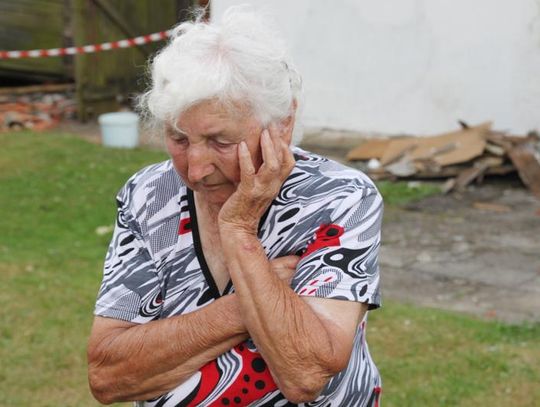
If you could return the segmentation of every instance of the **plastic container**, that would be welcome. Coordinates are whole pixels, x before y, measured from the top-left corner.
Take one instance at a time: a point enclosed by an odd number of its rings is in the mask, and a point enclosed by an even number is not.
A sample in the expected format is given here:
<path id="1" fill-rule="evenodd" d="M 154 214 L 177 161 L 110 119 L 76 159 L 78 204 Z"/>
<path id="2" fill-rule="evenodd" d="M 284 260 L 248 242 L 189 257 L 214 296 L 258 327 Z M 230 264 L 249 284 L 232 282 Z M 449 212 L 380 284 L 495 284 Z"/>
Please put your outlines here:
<path id="1" fill-rule="evenodd" d="M 138 115 L 132 112 L 115 112 L 103 114 L 98 117 L 98 121 L 100 125 L 102 136 L 102 142 L 104 146 L 123 148 L 135 148 L 139 142 L 139 134 L 138 123 L 139 119 Z"/>

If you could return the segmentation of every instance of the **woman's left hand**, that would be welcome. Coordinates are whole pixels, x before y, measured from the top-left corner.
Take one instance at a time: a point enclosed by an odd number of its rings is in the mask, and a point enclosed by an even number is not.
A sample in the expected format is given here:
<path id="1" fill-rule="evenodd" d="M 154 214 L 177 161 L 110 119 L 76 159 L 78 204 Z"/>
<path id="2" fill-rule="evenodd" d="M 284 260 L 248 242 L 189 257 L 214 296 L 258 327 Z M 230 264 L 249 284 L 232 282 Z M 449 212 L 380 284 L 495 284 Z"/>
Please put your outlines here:
<path id="1" fill-rule="evenodd" d="M 276 126 L 269 126 L 271 128 L 263 130 L 260 139 L 263 162 L 259 169 L 255 170 L 251 156 L 245 141 L 240 142 L 238 149 L 238 155 L 240 170 L 240 181 L 235 192 L 231 195 L 221 208 L 219 215 L 219 221 L 220 229 L 238 229 L 245 232 L 256 234 L 259 221 L 278 193 L 283 183 L 291 172 L 295 164 L 294 158 L 289 146 L 281 136 Z"/>

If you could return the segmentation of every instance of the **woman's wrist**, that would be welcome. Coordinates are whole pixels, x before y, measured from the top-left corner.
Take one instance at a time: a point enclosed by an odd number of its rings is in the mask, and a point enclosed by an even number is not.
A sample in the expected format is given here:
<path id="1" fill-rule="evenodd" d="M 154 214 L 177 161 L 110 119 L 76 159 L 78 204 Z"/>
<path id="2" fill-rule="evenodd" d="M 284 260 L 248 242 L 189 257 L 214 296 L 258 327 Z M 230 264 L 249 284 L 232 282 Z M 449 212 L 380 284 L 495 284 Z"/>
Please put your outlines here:
<path id="1" fill-rule="evenodd" d="M 218 225 L 221 238 L 223 243 L 238 238 L 254 236 L 257 236 L 258 223 L 260 222 L 256 219 L 250 220 L 243 220 L 240 222 L 235 222 L 226 220 L 218 219 Z"/>
<path id="2" fill-rule="evenodd" d="M 231 266 L 230 262 L 239 257 L 258 255 L 259 251 L 263 250 L 262 246 L 257 235 L 257 228 L 250 225 L 224 223 L 219 226 L 222 249 L 226 259 L 227 263 Z"/>
<path id="3" fill-rule="evenodd" d="M 218 301 L 222 302 L 220 309 L 224 312 L 223 316 L 223 320 L 227 321 L 229 327 L 235 328 L 235 334 L 238 335 L 246 334 L 247 330 L 241 317 L 241 311 L 237 296 L 235 293 L 233 293 L 220 297 Z"/>

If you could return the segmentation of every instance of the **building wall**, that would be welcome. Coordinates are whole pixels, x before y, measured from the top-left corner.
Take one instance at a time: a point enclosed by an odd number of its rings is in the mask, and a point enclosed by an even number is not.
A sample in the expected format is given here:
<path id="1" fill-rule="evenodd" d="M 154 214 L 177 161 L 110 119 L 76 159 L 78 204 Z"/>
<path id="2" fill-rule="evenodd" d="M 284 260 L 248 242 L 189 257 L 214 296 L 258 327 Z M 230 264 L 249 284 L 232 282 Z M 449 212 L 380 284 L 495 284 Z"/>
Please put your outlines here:
<path id="1" fill-rule="evenodd" d="M 458 119 L 473 123 L 492 120 L 496 128 L 518 133 L 540 128 L 540 0 L 341 0 L 335 3 L 324 0 L 275 0 L 271 2 L 260 0 L 212 0 L 212 18 L 217 20 L 228 6 L 247 2 L 266 9 L 276 16 L 276 21 L 290 45 L 293 57 L 304 78 L 306 98 L 304 121 L 307 126 L 352 130 L 365 132 L 430 134 L 455 128 Z"/>

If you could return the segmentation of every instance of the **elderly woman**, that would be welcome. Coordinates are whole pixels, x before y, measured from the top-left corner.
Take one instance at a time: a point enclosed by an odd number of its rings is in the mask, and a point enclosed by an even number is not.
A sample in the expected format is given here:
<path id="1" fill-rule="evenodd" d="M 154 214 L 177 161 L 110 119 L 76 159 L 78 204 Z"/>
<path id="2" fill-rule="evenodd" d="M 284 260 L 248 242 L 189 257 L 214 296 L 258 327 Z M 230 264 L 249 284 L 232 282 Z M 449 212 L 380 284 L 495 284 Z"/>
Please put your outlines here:
<path id="1" fill-rule="evenodd" d="M 380 379 L 365 342 L 366 311 L 380 306 L 378 263 L 382 201 L 373 183 L 362 173 L 289 145 L 297 128 L 295 119 L 301 97 L 301 82 L 275 33 L 259 15 L 241 7 L 227 11 L 220 26 L 200 21 L 177 26 L 170 42 L 152 61 L 152 87 L 141 99 L 152 120 L 162 125 L 170 160 L 144 168 L 129 179 L 117 196 L 118 212 L 116 227 L 107 256 L 88 350 L 90 386 L 95 397 L 102 403 L 133 400 L 144 406 L 281 406 L 289 405 L 330 406 L 378 406 Z"/>

